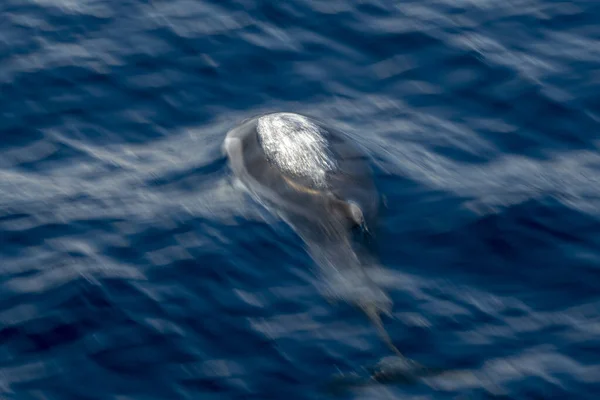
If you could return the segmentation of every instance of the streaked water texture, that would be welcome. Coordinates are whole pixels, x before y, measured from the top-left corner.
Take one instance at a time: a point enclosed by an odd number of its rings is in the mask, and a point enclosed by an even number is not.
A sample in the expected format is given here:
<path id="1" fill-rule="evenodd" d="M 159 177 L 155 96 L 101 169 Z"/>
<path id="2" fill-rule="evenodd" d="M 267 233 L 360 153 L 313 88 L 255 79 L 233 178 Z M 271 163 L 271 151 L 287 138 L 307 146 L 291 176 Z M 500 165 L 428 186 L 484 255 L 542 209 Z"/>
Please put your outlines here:
<path id="1" fill-rule="evenodd" d="M 0 4 L 0 382 L 0 398 L 9 399 L 326 399 L 321 386 L 337 372 L 358 371 L 390 355 L 371 324 L 353 307 L 326 302 L 318 293 L 310 259 L 292 230 L 251 201 L 231 177 L 220 147 L 226 132 L 241 120 L 270 110 L 309 114 L 347 132 L 371 152 L 378 186 L 387 199 L 378 246 L 386 270 L 379 279 L 394 300 L 393 318 L 384 322 L 401 351 L 425 364 L 472 371 L 472 379 L 431 379 L 416 385 L 371 385 L 346 392 L 346 398 L 517 399 L 596 399 L 600 390 L 600 153 L 600 24 L 600 3 L 594 1 L 486 0 L 318 0 L 263 1 L 254 0 L 3 0 Z"/>

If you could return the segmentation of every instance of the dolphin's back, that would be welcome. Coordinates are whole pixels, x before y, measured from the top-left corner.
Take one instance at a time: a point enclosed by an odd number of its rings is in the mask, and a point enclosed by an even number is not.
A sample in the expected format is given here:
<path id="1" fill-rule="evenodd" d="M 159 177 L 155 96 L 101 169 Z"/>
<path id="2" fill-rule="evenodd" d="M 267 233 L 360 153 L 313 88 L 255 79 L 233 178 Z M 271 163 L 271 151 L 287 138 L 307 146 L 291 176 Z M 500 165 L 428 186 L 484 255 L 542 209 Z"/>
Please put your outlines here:
<path id="1" fill-rule="evenodd" d="M 359 149 L 347 135 L 311 118 L 291 113 L 272 113 L 247 120 L 229 133 L 227 138 L 238 138 L 241 143 L 240 157 L 250 186 L 254 186 L 276 204 L 278 209 L 292 212 L 291 217 L 299 217 L 323 222 L 332 220 L 328 203 L 332 197 L 344 202 L 351 201 L 358 205 L 363 215 L 364 221 L 368 227 L 374 227 L 377 219 L 379 200 L 365 153 Z"/>
<path id="2" fill-rule="evenodd" d="M 257 121 L 257 136 L 261 147 L 269 163 L 289 179 L 302 186 L 315 191 L 328 191 L 329 185 L 328 176 L 338 170 L 337 161 L 331 149 L 331 139 L 328 134 L 329 132 L 306 117 L 290 113 L 275 113 L 262 116 Z"/>
<path id="3" fill-rule="evenodd" d="M 256 126 L 258 142 L 270 164 L 276 168 L 289 179 L 301 185 L 314 190 L 341 192 L 342 188 L 361 183 L 370 183 L 370 173 L 365 154 L 343 133 L 307 117 L 290 113 L 273 113 L 258 118 Z"/>

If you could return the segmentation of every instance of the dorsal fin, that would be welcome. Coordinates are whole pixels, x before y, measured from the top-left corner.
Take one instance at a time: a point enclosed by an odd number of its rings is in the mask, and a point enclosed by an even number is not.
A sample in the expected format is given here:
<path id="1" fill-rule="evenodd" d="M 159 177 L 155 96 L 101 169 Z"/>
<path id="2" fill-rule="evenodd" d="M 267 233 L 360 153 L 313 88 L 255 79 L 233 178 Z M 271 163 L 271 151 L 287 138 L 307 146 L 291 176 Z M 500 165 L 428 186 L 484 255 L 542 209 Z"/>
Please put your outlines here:
<path id="1" fill-rule="evenodd" d="M 358 204 L 352 201 L 343 200 L 332 194 L 330 194 L 331 200 L 330 198 L 331 203 L 339 210 L 340 210 L 345 217 L 356 225 L 366 230 L 366 227 L 362 210 L 361 209 Z"/>

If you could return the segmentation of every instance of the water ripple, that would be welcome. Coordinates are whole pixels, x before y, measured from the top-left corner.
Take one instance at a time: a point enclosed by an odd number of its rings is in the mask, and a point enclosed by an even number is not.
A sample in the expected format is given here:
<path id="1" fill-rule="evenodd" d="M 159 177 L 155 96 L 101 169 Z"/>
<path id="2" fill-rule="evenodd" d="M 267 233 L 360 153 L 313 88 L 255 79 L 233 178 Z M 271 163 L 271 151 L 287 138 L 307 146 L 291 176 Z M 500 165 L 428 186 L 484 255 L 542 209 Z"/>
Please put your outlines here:
<path id="1" fill-rule="evenodd" d="M 396 304 L 385 324 L 398 348 L 420 362 L 469 371 L 460 378 L 433 377 L 416 386 L 369 384 L 347 394 L 353 398 L 557 397 L 595 399 L 598 392 L 598 238 L 600 214 L 598 170 L 599 7 L 590 1 L 488 0 L 383 1 L 301 0 L 263 3 L 252 0 L 194 1 L 7 0 L 0 5 L 0 110 L 0 391 L 2 398 L 99 398 L 103 399 L 228 398 L 322 398 L 321 385 L 338 372 L 362 371 L 388 355 L 374 328 L 356 309 L 322 299 L 311 260 L 289 228 L 252 201 L 229 172 L 220 147 L 225 133 L 241 119 L 277 109 L 313 115 L 346 131 L 370 151 L 378 185 L 385 198 L 379 245 L 384 269 L 373 271 L 373 279 L 387 289 Z"/>

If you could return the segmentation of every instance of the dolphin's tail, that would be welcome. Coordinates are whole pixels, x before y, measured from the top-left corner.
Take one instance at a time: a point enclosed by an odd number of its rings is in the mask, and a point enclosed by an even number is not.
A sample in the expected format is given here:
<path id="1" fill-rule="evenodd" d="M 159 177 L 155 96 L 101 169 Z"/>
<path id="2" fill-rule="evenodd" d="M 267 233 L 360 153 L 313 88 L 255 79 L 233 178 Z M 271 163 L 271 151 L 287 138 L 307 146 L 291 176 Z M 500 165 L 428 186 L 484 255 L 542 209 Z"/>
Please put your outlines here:
<path id="1" fill-rule="evenodd" d="M 373 303 L 369 303 L 369 304 L 362 306 L 363 310 L 367 316 L 376 328 L 379 335 L 382 340 L 389 348 L 392 352 L 398 356 L 403 357 L 403 355 L 397 348 L 393 343 L 388 333 L 383 324 L 381 317 L 381 313 L 385 311 Z"/>
<path id="2" fill-rule="evenodd" d="M 343 393 L 354 388 L 388 384 L 399 385 L 409 385 L 418 383 L 420 379 L 437 377 L 449 379 L 472 381 L 479 378 L 473 371 L 465 370 L 458 370 L 438 368 L 429 368 L 407 358 L 398 356 L 392 356 L 382 360 L 374 367 L 368 370 L 369 374 L 365 376 L 355 373 L 338 375 L 329 380 L 323 389 L 330 394 L 334 395 Z"/>
<path id="3" fill-rule="evenodd" d="M 371 303 L 362 307 L 367 316 L 376 328 L 381 339 L 394 354 L 394 355 L 383 360 L 379 364 L 379 368 L 373 371 L 373 378 L 379 377 L 383 377 L 382 373 L 382 368 L 387 371 L 391 367 L 398 372 L 402 371 L 406 375 L 416 376 L 423 376 L 434 372 L 415 361 L 408 358 L 402 354 L 394 344 L 383 324 L 381 316 L 382 312 L 387 313 L 385 310 L 377 306 L 377 304 Z"/>
<path id="4" fill-rule="evenodd" d="M 382 311 L 375 305 L 371 305 L 367 307 L 363 307 L 364 311 L 375 326 L 381 339 L 394 354 L 391 356 L 383 358 L 374 366 L 366 369 L 368 375 L 351 374 L 347 375 L 340 375 L 329 381 L 326 386 L 326 390 L 331 394 L 340 394 L 345 391 L 354 388 L 380 384 L 416 384 L 421 378 L 444 377 L 452 379 L 463 379 L 472 378 L 473 373 L 465 370 L 454 370 L 450 369 L 429 367 L 422 364 L 403 355 L 393 343 L 383 324 L 380 313 Z"/>
<path id="5" fill-rule="evenodd" d="M 381 339 L 394 354 L 381 360 L 375 367 L 369 369 L 370 375 L 366 382 L 391 383 L 412 383 L 421 378 L 443 375 L 446 375 L 452 371 L 444 369 L 427 367 L 403 355 L 394 344 L 383 324 L 381 313 L 387 313 L 387 311 L 373 303 L 362 306 L 364 312 L 375 326 Z M 361 381 L 354 379 L 355 384 Z"/>
<path id="6" fill-rule="evenodd" d="M 366 369 L 367 374 L 347 374 L 339 375 L 328 381 L 325 390 L 331 394 L 338 394 L 352 388 L 381 384 L 415 384 L 426 378 L 440 378 L 462 380 L 473 380 L 478 378 L 474 372 L 466 370 L 460 370 L 449 368 L 441 368 L 426 366 L 403 355 L 394 344 L 385 328 L 381 317 L 382 313 L 389 314 L 388 307 L 389 303 L 373 301 L 365 304 L 361 304 L 360 307 L 375 327 L 381 339 L 391 351 L 393 355 L 383 358 L 374 366 Z"/>

